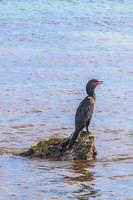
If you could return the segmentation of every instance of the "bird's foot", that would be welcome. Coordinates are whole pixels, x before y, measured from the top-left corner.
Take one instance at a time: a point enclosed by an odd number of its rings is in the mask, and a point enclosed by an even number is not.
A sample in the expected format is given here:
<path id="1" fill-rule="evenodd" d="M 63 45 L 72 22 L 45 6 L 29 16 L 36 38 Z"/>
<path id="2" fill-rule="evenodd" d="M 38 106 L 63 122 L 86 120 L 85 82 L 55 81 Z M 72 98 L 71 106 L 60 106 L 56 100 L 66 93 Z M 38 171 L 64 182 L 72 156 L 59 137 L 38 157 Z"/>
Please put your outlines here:
<path id="1" fill-rule="evenodd" d="M 86 134 L 90 135 L 92 133 L 90 131 L 86 131 Z"/>
<path id="2" fill-rule="evenodd" d="M 91 135 L 91 132 L 89 131 L 83 131 L 79 134 L 84 136 L 87 135 Z"/>

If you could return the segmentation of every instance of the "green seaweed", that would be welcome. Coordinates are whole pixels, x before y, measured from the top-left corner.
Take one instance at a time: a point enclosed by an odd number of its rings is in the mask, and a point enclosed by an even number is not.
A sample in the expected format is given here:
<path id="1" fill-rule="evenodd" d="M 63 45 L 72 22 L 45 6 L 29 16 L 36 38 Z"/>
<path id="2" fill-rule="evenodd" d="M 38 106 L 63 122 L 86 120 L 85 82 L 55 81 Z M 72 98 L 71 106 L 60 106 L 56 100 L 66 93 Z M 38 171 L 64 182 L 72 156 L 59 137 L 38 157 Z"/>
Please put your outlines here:
<path id="1" fill-rule="evenodd" d="M 75 144 L 70 150 L 66 150 L 63 148 L 63 144 L 69 139 L 67 138 L 60 138 L 54 137 L 54 136 L 46 140 L 42 140 L 35 145 L 36 146 L 31 147 L 28 151 L 20 153 L 19 155 L 24 156 L 32 157 L 36 157 L 45 159 L 56 160 L 87 160 L 94 159 L 96 155 L 96 151 L 94 138 L 92 135 L 86 134 L 85 134 L 82 132 L 75 143 Z"/>

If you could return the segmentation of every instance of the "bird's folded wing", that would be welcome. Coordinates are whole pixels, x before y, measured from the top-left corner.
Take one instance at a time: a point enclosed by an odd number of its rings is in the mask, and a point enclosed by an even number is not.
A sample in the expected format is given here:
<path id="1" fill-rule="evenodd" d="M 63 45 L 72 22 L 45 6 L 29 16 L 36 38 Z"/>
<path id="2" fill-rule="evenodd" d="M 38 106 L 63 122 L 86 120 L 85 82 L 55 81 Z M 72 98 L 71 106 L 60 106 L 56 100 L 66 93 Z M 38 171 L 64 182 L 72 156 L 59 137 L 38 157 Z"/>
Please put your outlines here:
<path id="1" fill-rule="evenodd" d="M 93 109 L 91 108 L 92 106 L 91 101 L 89 97 L 86 97 L 79 105 L 76 112 L 75 121 L 75 125 L 76 129 L 80 130 L 81 129 L 84 127 L 85 127 L 86 123 L 88 120 L 92 115 Z"/>

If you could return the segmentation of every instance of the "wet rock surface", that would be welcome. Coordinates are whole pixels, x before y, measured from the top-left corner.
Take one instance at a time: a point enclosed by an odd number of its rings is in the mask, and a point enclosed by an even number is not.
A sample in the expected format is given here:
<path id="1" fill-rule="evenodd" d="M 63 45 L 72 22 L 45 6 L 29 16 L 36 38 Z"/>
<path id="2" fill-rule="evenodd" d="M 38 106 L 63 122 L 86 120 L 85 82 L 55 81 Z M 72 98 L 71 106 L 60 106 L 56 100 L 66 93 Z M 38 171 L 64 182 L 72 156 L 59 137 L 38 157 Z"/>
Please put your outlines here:
<path id="1" fill-rule="evenodd" d="M 24 152 L 17 154 L 20 156 L 24 156 L 32 158 L 36 157 L 44 159 L 53 160 L 90 160 L 95 159 L 97 152 L 96 152 L 94 136 L 90 134 L 86 134 L 86 132 L 82 132 L 76 142 L 72 148 L 67 150 L 63 147 L 68 138 L 54 136 L 46 140 L 43 140 L 37 143 L 38 144 L 32 147 L 28 150 Z"/>

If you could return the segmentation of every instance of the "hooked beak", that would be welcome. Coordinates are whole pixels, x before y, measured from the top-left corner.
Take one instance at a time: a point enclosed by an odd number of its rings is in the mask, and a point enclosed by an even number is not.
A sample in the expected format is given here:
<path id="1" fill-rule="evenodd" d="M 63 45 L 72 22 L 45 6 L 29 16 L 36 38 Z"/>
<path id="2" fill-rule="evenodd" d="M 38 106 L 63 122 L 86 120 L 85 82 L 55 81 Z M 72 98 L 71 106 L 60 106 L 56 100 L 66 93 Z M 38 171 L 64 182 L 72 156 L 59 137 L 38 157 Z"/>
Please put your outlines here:
<path id="1" fill-rule="evenodd" d="M 96 85 L 99 85 L 103 83 L 103 81 L 97 81 Z"/>

